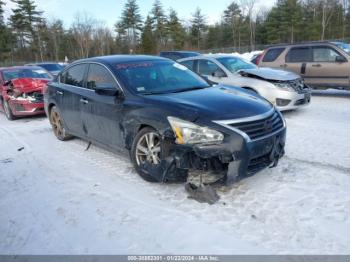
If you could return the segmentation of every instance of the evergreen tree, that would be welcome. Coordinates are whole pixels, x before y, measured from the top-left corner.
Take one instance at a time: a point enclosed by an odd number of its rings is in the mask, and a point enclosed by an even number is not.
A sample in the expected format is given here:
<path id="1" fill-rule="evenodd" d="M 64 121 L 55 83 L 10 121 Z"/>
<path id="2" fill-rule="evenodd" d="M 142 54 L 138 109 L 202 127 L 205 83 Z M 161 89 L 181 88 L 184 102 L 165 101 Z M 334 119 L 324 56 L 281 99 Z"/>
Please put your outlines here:
<path id="1" fill-rule="evenodd" d="M 216 25 L 208 26 L 208 28 L 207 39 L 205 43 L 206 43 L 205 46 L 206 49 L 219 48 L 224 46 L 228 44 L 229 47 L 231 42 L 231 37 L 228 42 L 226 41 L 225 36 L 226 35 L 227 36 L 228 34 L 226 33 L 225 35 L 225 30 L 228 28 L 221 24 L 214 24 Z"/>
<path id="2" fill-rule="evenodd" d="M 135 48 L 138 42 L 139 38 L 139 34 L 142 28 L 142 20 L 138 6 L 136 0 L 128 0 L 126 3 L 122 12 L 121 20 L 120 21 L 117 25 L 117 30 L 122 30 L 124 34 L 125 32 L 126 34 L 127 40 L 130 44 L 132 48 Z"/>
<path id="3" fill-rule="evenodd" d="M 238 5 L 234 2 L 232 2 L 224 11 L 223 20 L 224 24 L 222 25 L 226 28 L 224 38 L 228 38 L 227 39 L 231 38 L 231 42 L 234 47 L 238 45 L 239 47 L 240 45 L 240 32 L 241 28 L 242 16 L 241 11 Z"/>
<path id="4" fill-rule="evenodd" d="M 304 23 L 303 22 L 303 8 L 299 1 L 300 0 L 278 0 L 277 6 L 272 8 L 271 12 L 269 14 L 266 22 L 266 26 L 268 34 L 268 38 L 269 42 L 273 43 L 284 42 L 292 42 L 299 41 L 298 37 L 303 30 Z"/>
<path id="5" fill-rule="evenodd" d="M 152 20 L 150 16 L 147 16 L 142 33 L 141 40 L 141 44 L 142 52 L 146 54 L 155 54 L 156 52 L 156 44 L 153 32 L 153 24 Z"/>
<path id="6" fill-rule="evenodd" d="M 163 9 L 163 7 L 160 1 L 161 0 L 155 0 L 151 12 L 151 17 L 153 24 L 154 31 L 154 35 L 157 40 L 157 51 L 159 51 L 164 48 L 166 47 L 167 41 L 167 35 L 168 31 L 167 26 L 167 18 Z"/>
<path id="7" fill-rule="evenodd" d="M 195 45 L 197 49 L 200 49 L 201 47 L 201 42 L 203 39 L 203 35 L 207 27 L 206 20 L 205 16 L 201 13 L 201 9 L 198 7 L 195 12 L 192 16 L 191 23 L 191 36 L 192 44 Z"/>
<path id="8" fill-rule="evenodd" d="M 12 43 L 12 36 L 11 32 L 7 26 L 5 24 L 4 18 L 3 13 L 4 15 L 4 10 L 3 6 L 6 4 L 1 0 L 0 1 L 0 62 L 2 62 L 8 60 L 10 56 Z"/>
<path id="9" fill-rule="evenodd" d="M 4 25 L 4 15 L 3 17 L 4 11 L 3 6 L 6 4 L 1 0 L 0 1 L 0 26 Z"/>
<path id="10" fill-rule="evenodd" d="M 176 12 L 174 9 L 170 9 L 169 16 L 169 20 L 167 25 L 169 38 L 171 43 L 171 48 L 174 49 L 178 50 L 183 49 L 185 41 L 186 35 L 186 34 L 185 30 L 180 22 Z"/>
<path id="11" fill-rule="evenodd" d="M 32 0 L 10 0 L 17 5 L 12 11 L 13 13 L 10 18 L 10 24 L 17 38 L 19 44 L 19 48 L 22 49 L 22 59 L 25 59 L 24 55 L 24 48 L 30 46 L 31 51 L 36 55 L 36 59 L 38 59 L 39 41 L 37 33 L 37 25 L 41 22 L 42 18 L 41 19 L 42 12 L 37 11 L 37 7 Z"/>

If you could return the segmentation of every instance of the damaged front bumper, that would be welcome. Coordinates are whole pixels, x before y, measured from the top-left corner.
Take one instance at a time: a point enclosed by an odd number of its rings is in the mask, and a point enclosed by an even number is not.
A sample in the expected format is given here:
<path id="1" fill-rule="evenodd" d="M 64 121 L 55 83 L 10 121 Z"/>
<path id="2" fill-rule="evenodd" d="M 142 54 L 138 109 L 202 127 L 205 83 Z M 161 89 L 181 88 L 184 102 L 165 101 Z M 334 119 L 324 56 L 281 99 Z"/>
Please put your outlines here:
<path id="1" fill-rule="evenodd" d="M 9 105 L 11 108 L 14 115 L 19 116 L 25 116 L 43 114 L 45 113 L 44 108 L 44 102 L 41 100 L 35 98 L 29 97 L 25 98 L 21 97 L 12 97 L 10 96 L 8 101 Z"/>
<path id="2" fill-rule="evenodd" d="M 286 126 L 282 115 L 278 112 L 274 110 L 270 112 L 268 116 L 264 116 L 260 119 L 245 119 L 241 119 L 239 123 L 245 123 L 248 125 L 263 123 L 265 125 L 271 121 L 277 122 L 278 117 L 282 124 L 275 131 L 273 128 L 266 134 L 257 138 L 252 139 L 253 135 L 245 133 L 232 125 L 227 121 L 218 121 L 216 129 L 225 133 L 225 139 L 221 144 L 207 145 L 202 144 L 192 145 L 179 145 L 174 143 L 174 139 L 165 137 L 163 141 L 163 147 L 162 151 L 167 153 L 160 165 L 156 167 L 146 163 L 141 166 L 142 171 L 148 173 L 160 182 L 184 182 L 187 180 L 188 172 L 192 170 L 199 170 L 205 172 L 209 171 L 213 175 L 218 175 L 225 184 L 229 185 L 245 177 L 250 176 L 268 167 L 275 167 L 278 163 L 279 159 L 284 155 L 284 150 L 286 135 Z"/>

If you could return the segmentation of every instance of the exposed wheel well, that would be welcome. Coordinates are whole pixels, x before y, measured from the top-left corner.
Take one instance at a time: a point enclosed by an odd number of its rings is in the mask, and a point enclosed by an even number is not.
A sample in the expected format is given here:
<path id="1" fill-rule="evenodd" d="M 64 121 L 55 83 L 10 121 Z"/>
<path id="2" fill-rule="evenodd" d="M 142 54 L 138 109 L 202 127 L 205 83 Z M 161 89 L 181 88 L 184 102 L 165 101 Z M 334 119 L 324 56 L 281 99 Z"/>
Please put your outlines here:
<path id="1" fill-rule="evenodd" d="M 144 128 L 148 127 L 151 128 L 155 129 L 155 128 L 149 125 L 143 124 L 141 124 L 137 131 L 137 133 Z"/>
<path id="2" fill-rule="evenodd" d="M 53 104 L 52 102 L 50 105 L 49 103 L 48 110 L 48 117 L 50 117 L 51 110 L 53 106 L 55 106 L 54 102 Z"/>
<path id="3" fill-rule="evenodd" d="M 133 134 L 133 132 L 129 132 L 125 139 L 125 146 L 129 151 L 131 148 L 132 144 L 135 137 L 142 129 L 147 127 L 155 129 L 155 128 L 150 125 L 145 124 L 141 124 L 134 132 Z"/>

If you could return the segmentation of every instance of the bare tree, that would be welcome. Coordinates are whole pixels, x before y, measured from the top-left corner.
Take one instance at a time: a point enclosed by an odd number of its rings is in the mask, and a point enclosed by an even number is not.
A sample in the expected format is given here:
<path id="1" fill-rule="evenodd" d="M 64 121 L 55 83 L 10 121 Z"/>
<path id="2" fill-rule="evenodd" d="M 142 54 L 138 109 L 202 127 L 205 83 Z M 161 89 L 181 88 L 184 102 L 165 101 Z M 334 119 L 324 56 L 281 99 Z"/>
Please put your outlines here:
<path id="1" fill-rule="evenodd" d="M 322 12 L 321 17 L 321 26 L 322 24 L 321 38 L 322 42 L 325 38 L 325 33 L 330 21 L 332 17 L 334 12 L 334 8 L 336 0 L 320 0 L 321 8 Z"/>
<path id="2" fill-rule="evenodd" d="M 243 11 L 243 14 L 246 13 L 249 20 L 249 34 L 250 46 L 251 50 L 254 50 L 255 48 L 255 17 L 254 9 L 256 4 L 258 0 L 240 0 L 240 4 Z"/>
<path id="3" fill-rule="evenodd" d="M 103 23 L 102 22 L 94 29 L 93 34 L 95 53 L 98 55 L 106 55 L 111 54 L 112 49 L 111 47 L 114 40 L 112 34 L 111 30 Z"/>
<path id="4" fill-rule="evenodd" d="M 95 26 L 96 28 L 97 21 L 85 13 L 81 14 L 82 13 L 78 13 L 75 17 L 75 19 L 72 25 L 72 28 L 73 36 L 79 47 L 79 57 L 85 58 L 89 57 L 90 50 L 92 46 L 93 38 L 93 33 Z"/>

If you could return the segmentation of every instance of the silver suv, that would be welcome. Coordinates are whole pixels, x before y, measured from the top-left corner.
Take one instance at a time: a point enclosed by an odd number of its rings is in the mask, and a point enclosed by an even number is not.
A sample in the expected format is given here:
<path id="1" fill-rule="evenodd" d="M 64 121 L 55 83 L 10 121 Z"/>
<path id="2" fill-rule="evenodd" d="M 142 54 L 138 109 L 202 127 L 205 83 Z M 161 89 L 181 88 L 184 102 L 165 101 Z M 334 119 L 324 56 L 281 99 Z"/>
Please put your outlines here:
<path id="1" fill-rule="evenodd" d="M 201 56 L 177 60 L 178 62 L 213 82 L 241 87 L 257 93 L 269 101 L 280 110 L 291 110 L 310 103 L 311 96 L 310 89 L 304 83 L 303 79 L 297 74 L 280 70 L 265 68 L 259 68 L 255 65 L 238 57 L 230 55 L 203 55 Z"/>

